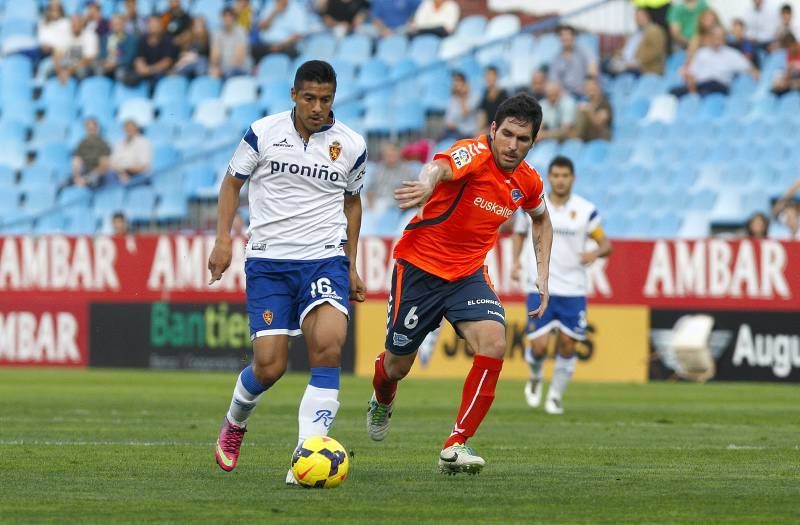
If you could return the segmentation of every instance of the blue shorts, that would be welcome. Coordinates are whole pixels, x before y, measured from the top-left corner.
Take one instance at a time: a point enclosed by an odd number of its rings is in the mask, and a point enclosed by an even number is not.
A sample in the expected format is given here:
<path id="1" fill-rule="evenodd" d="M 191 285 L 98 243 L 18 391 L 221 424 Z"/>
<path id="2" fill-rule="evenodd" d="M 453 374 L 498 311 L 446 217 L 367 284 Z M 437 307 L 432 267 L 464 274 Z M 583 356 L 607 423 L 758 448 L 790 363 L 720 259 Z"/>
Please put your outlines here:
<path id="1" fill-rule="evenodd" d="M 408 355 L 416 351 L 428 333 L 436 329 L 444 316 L 458 332 L 456 323 L 463 321 L 494 320 L 505 325 L 505 311 L 493 289 L 483 268 L 464 278 L 451 282 L 431 274 L 405 261 L 399 260 L 395 263 L 390 294 L 385 349 L 396 355 Z"/>
<path id="2" fill-rule="evenodd" d="M 251 339 L 271 335 L 300 335 L 303 319 L 315 307 L 326 301 L 349 317 L 349 261 L 344 255 L 320 260 L 304 261 L 291 261 L 250 258 L 245 262 L 247 308 L 250 324 Z"/>
<path id="3" fill-rule="evenodd" d="M 585 296 L 550 296 L 548 308 L 540 319 L 528 318 L 527 334 L 529 339 L 535 339 L 557 328 L 573 339 L 580 341 L 587 339 L 585 334 L 587 325 L 586 311 L 587 301 Z M 527 305 L 528 311 L 532 311 L 540 306 L 540 297 L 538 293 L 528 294 Z"/>

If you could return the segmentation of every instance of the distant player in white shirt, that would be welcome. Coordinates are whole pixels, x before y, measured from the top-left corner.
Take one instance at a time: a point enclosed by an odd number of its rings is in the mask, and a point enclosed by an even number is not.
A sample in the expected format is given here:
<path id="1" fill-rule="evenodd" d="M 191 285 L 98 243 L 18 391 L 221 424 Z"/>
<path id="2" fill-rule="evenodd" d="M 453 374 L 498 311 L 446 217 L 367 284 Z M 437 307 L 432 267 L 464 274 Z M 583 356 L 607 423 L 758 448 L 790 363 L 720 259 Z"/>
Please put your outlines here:
<path id="1" fill-rule="evenodd" d="M 336 90 L 336 74 L 327 62 L 312 60 L 298 67 L 291 94 L 295 109 L 266 117 L 253 123 L 236 149 L 220 189 L 216 241 L 208 263 L 213 284 L 231 264 L 231 227 L 243 183 L 249 179 L 250 225 L 245 264 L 247 305 L 254 360 L 240 374 L 216 444 L 216 462 L 226 472 L 235 469 L 248 418 L 266 390 L 279 380 L 287 368 L 289 336 L 304 334 L 311 368 L 310 380 L 300 403 L 298 445 L 311 436 L 326 435 L 338 412 L 341 348 L 345 343 L 350 300 L 364 301 L 365 288 L 356 271 L 356 252 L 362 213 L 360 195 L 367 158 L 365 139 L 334 118 L 331 110 Z M 290 469 L 285 482 L 296 483 Z"/>
<path id="2" fill-rule="evenodd" d="M 611 252 L 611 244 L 601 228 L 599 215 L 594 204 L 571 192 L 575 177 L 573 162 L 566 157 L 556 156 L 548 168 L 549 193 L 545 197 L 547 207 L 550 212 L 554 235 L 550 268 L 549 288 L 551 293 L 549 305 L 540 319 L 528 319 L 528 344 L 525 355 L 531 370 L 531 376 L 525 387 L 525 399 L 531 407 L 539 407 L 542 395 L 542 366 L 546 356 L 549 334 L 559 329 L 556 360 L 552 380 L 545 404 L 546 413 L 563 414 L 562 397 L 575 369 L 576 358 L 574 351 L 576 342 L 584 340 L 587 323 L 586 313 L 587 277 L 586 266 Z M 514 227 L 514 279 L 521 279 L 524 271 L 529 311 L 539 306 L 539 294 L 536 285 L 536 265 L 525 262 L 533 261 L 534 257 L 530 249 L 530 230 L 529 219 L 525 216 L 518 216 Z M 597 249 L 586 250 L 590 238 Z M 524 246 L 527 253 L 521 259 Z"/>

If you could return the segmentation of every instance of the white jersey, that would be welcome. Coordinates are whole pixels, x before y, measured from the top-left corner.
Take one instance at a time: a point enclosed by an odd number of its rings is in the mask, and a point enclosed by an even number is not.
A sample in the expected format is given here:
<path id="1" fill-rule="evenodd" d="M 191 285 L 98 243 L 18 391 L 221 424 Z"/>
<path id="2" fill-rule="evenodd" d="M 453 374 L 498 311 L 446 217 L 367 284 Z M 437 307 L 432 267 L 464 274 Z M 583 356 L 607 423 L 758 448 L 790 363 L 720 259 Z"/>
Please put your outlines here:
<path id="1" fill-rule="evenodd" d="M 294 125 L 294 110 L 264 117 L 253 123 L 236 149 L 228 169 L 228 175 L 249 181 L 250 226 L 248 230 L 249 239 L 245 257 L 286 260 L 316 260 L 344 254 L 343 248 L 346 242 L 346 218 L 343 210 L 345 193 L 352 195 L 359 193 L 363 183 L 367 160 L 366 144 L 364 138 L 343 124 L 337 121 L 312 134 L 306 144 Z"/>
<path id="2" fill-rule="evenodd" d="M 552 222 L 554 235 L 551 256 L 548 288 L 551 295 L 558 296 L 587 296 L 587 270 L 581 262 L 581 254 L 585 252 L 590 236 L 600 225 L 600 217 L 596 208 L 591 202 L 573 193 L 563 206 L 555 206 L 549 199 L 549 195 L 545 195 L 545 201 Z M 535 257 L 532 244 L 532 230 L 530 224 L 530 217 L 526 214 L 519 214 L 515 222 L 514 233 L 528 233 L 522 255 L 523 267 L 526 276 L 525 287 L 528 293 L 539 292 L 536 285 L 537 271 Z"/>

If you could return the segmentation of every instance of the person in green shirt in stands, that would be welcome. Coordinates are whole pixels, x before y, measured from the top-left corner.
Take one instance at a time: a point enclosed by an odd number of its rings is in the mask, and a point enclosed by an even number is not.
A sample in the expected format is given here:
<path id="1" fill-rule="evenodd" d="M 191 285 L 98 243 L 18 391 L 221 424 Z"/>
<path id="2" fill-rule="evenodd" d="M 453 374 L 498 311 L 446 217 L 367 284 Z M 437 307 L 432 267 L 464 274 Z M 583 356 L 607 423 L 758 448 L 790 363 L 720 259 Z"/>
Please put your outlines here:
<path id="1" fill-rule="evenodd" d="M 706 0 L 685 0 L 681 3 L 671 5 L 668 11 L 667 18 L 670 28 L 670 35 L 673 41 L 678 44 L 681 48 L 686 48 L 689 42 L 696 32 L 699 17 L 708 7 Z"/>

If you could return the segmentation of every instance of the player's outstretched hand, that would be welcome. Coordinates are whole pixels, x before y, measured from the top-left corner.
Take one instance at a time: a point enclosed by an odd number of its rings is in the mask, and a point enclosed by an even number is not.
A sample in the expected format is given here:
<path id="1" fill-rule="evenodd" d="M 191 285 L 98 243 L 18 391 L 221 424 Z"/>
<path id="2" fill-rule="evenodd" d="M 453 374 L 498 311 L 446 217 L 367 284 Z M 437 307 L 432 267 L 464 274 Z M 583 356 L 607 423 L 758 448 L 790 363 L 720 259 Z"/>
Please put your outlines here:
<path id="1" fill-rule="evenodd" d="M 230 239 L 224 240 L 217 239 L 209 257 L 208 268 L 211 273 L 211 277 L 208 284 L 210 285 L 221 279 L 223 273 L 230 265 L 232 258 L 232 244 Z"/>
<path id="2" fill-rule="evenodd" d="M 528 313 L 528 316 L 532 318 L 541 318 L 548 306 L 549 300 L 549 293 L 546 281 L 541 279 L 537 279 L 537 287 L 539 291 L 540 299 L 540 304 L 538 308 Z"/>
<path id="3" fill-rule="evenodd" d="M 351 301 L 364 302 L 366 293 L 366 287 L 364 283 L 360 277 L 356 272 L 351 272 L 350 277 L 350 292 L 349 297 Z"/>
<path id="4" fill-rule="evenodd" d="M 424 181 L 403 181 L 402 186 L 394 191 L 394 195 L 399 204 L 399 209 L 409 209 L 418 206 L 424 205 L 430 197 L 434 188 L 428 183 Z"/>

